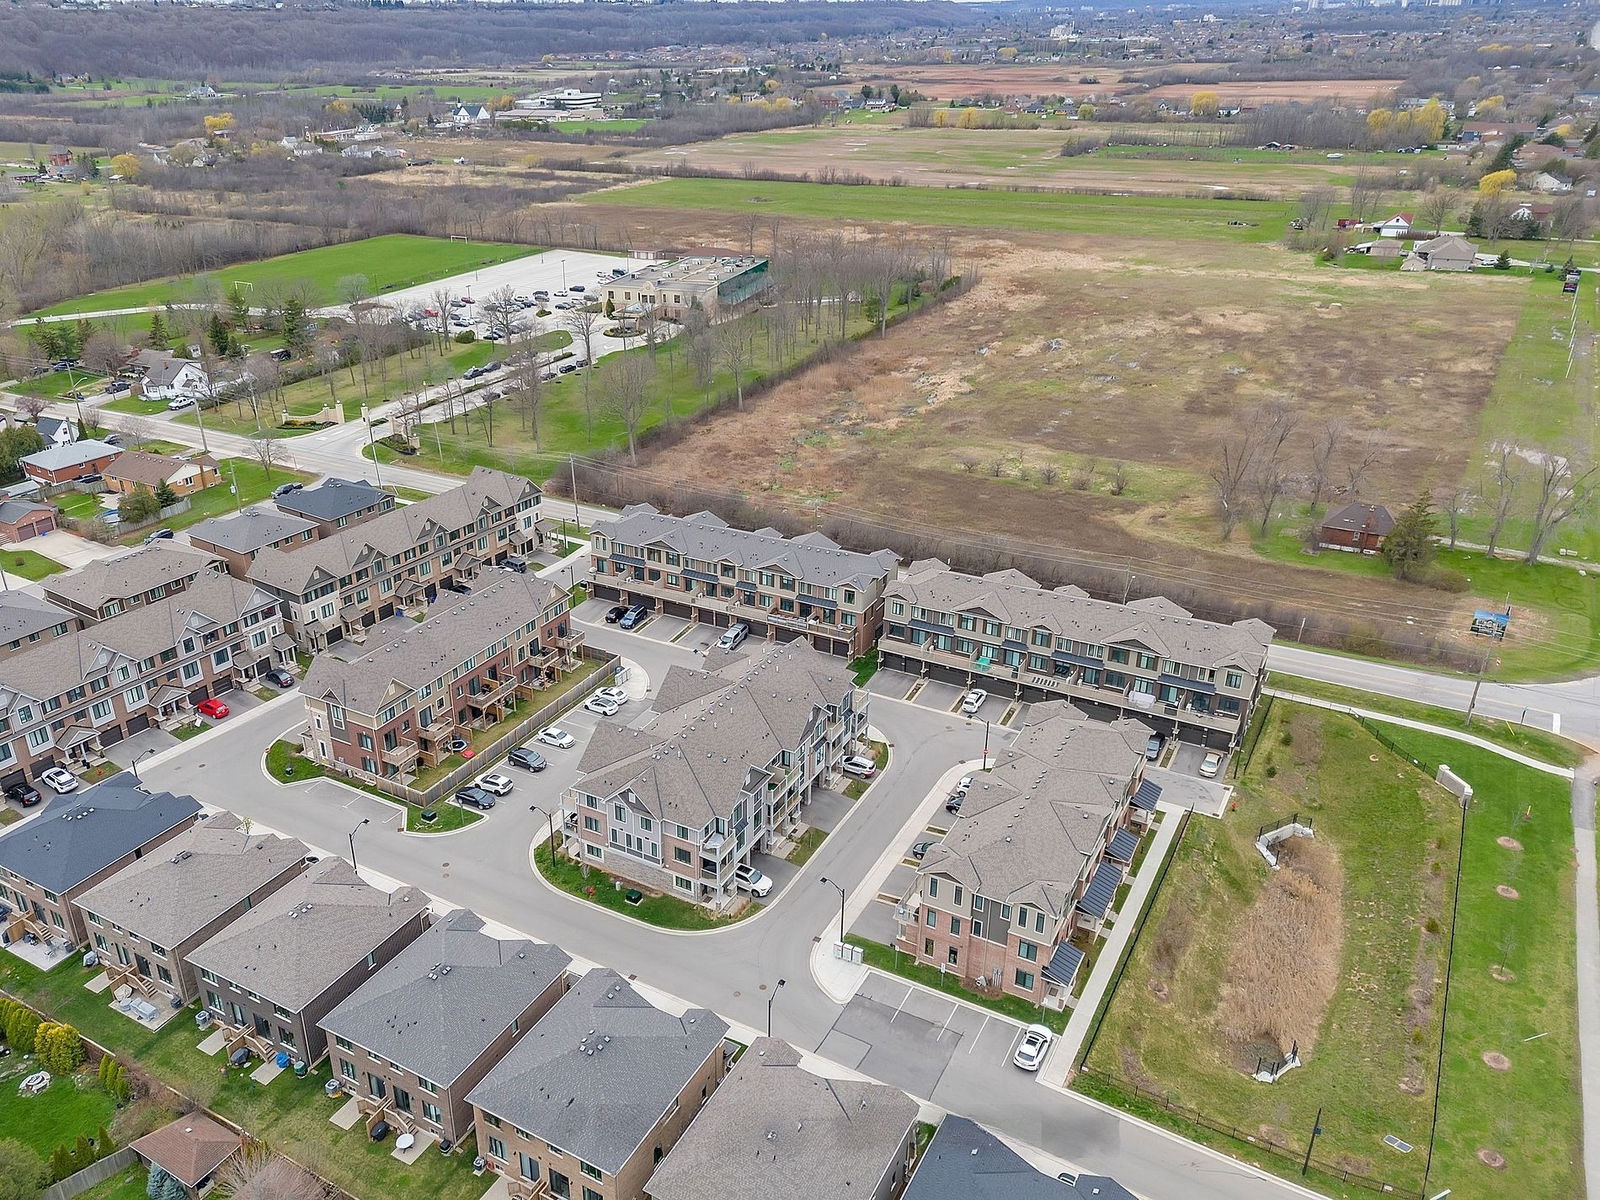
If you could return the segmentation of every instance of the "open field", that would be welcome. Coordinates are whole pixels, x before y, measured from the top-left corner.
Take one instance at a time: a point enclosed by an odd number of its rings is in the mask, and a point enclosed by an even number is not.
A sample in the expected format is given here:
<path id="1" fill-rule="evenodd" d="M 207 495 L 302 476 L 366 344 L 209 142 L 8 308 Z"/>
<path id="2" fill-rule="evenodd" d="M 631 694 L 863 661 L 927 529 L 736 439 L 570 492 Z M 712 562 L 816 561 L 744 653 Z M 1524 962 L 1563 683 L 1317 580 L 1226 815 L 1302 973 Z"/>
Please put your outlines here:
<path id="1" fill-rule="evenodd" d="M 1402 80 L 1362 78 L 1267 81 L 1225 81 L 1213 84 L 1170 84 L 1151 89 L 1141 94 L 1152 98 L 1186 102 L 1199 90 L 1214 92 L 1222 105 L 1236 104 L 1248 108 L 1271 103 L 1332 101 L 1361 102 L 1391 92 L 1402 84 Z"/>
<path id="2" fill-rule="evenodd" d="M 212 278 L 224 292 L 238 282 L 261 288 L 307 280 L 315 287 L 320 304 L 335 302 L 334 288 L 341 277 L 363 274 L 375 293 L 456 275 L 482 265 L 502 263 L 538 252 L 536 247 L 479 242 L 459 242 L 407 235 L 383 235 L 220 269 Z M 152 306 L 180 300 L 194 286 L 195 276 L 164 279 L 102 291 L 51 306 L 34 315 L 55 315 Z"/>
<path id="3" fill-rule="evenodd" d="M 851 83 L 908 84 L 934 100 L 986 94 L 1079 95 L 1092 91 L 1105 96 L 1138 86 L 1123 79 L 1127 73 L 1116 68 L 1082 64 L 1000 65 L 860 63 L 849 65 L 848 76 Z"/>
<path id="4" fill-rule="evenodd" d="M 72 1146 L 79 1135 L 94 1139 L 98 1127 L 111 1124 L 116 1104 L 99 1085 L 92 1069 L 77 1075 L 53 1077 L 49 1087 L 38 1096 L 21 1096 L 18 1089 L 23 1079 L 37 1069 L 37 1062 L 11 1056 L 0 1069 L 0 1128 L 7 1137 L 17 1137 L 47 1160 L 52 1150 L 59 1145 Z"/>

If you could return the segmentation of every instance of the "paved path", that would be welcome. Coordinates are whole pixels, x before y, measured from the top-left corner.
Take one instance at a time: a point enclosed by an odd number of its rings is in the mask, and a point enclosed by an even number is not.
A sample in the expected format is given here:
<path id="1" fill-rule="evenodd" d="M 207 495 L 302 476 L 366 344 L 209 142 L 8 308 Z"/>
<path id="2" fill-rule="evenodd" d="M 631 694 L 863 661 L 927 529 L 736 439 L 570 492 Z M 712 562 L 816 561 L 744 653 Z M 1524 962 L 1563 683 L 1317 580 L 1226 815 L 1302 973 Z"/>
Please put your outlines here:
<path id="1" fill-rule="evenodd" d="M 1572 784 L 1572 813 L 1575 833 L 1578 1020 L 1583 1111 L 1584 1161 L 1588 1196 L 1600 1198 L 1600 903 L 1596 861 L 1596 786 L 1600 779 L 1600 756 L 1592 756 L 1579 766 Z"/>

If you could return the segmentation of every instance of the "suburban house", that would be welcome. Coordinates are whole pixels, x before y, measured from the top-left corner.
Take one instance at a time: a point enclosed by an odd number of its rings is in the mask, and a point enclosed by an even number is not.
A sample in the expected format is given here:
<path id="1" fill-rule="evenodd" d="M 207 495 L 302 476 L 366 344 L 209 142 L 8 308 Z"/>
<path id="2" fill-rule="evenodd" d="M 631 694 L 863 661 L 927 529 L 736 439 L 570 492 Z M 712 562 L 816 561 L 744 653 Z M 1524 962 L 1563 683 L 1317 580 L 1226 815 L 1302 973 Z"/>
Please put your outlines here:
<path id="1" fill-rule="evenodd" d="M 299 647 L 315 653 L 345 638 L 362 638 L 369 627 L 401 611 L 419 611 L 444 588 L 475 577 L 482 568 L 525 553 L 538 542 L 539 488 L 523 477 L 479 467 L 455 489 L 409 505 L 396 507 L 337 534 L 288 549 L 264 548 L 257 553 L 249 577 L 276 596 Z"/>
<path id="2" fill-rule="evenodd" d="M 51 532 L 56 528 L 56 510 L 52 505 L 18 500 L 0 500 L 0 542 L 17 543 Z"/>
<path id="3" fill-rule="evenodd" d="M 47 599 L 14 589 L 0 591 L 0 660 L 25 649 L 81 629 L 84 623 L 82 618 L 59 607 Z"/>
<path id="4" fill-rule="evenodd" d="M 355 1099 L 367 1130 L 381 1120 L 402 1132 L 433 1135 L 454 1146 L 472 1127 L 473 1115 L 466 1096 L 568 989 L 570 957 L 554 945 L 498 938 L 484 931 L 484 921 L 463 908 L 441 918 L 322 1020 L 334 1077 Z"/>
<path id="5" fill-rule="evenodd" d="M 755 1196 L 850 1197 L 859 1200 L 895 1200 L 904 1190 L 914 1157 L 919 1104 L 897 1088 L 873 1082 L 827 1079 L 805 1070 L 793 1046 L 770 1037 L 755 1039 L 649 1180 L 646 1190 L 651 1200 L 741 1200 Z"/>
<path id="6" fill-rule="evenodd" d="M 233 921 L 293 880 L 307 866 L 308 848 L 296 839 L 252 833 L 245 822 L 229 811 L 211 813 L 162 845 L 160 853 L 146 855 L 75 898 L 100 963 L 106 967 L 113 995 L 125 986 L 164 1006 L 174 1000 L 173 1008 L 194 1001 L 199 993 L 187 955 Z"/>
<path id="7" fill-rule="evenodd" d="M 159 604 L 191 587 L 198 579 L 210 579 L 220 574 L 220 564 L 210 556 L 164 540 L 159 540 L 113 557 L 94 560 L 75 570 L 47 577 L 42 586 L 48 599 L 92 621 L 101 621 L 145 605 Z"/>
<path id="8" fill-rule="evenodd" d="M 1133 1194 L 1111 1177 L 1083 1174 L 1061 1179 L 1036 1169 L 993 1134 L 966 1118 L 952 1114 L 945 1117 L 918 1163 L 902 1200 L 1105 1200 L 1138 1200 Z"/>
<path id="9" fill-rule="evenodd" d="M 69 417 L 59 417 L 41 414 L 34 418 L 34 427 L 48 445 L 57 446 L 65 445 L 77 440 L 80 432 L 75 421 Z"/>
<path id="10" fill-rule="evenodd" d="M 1413 244 L 1410 252 L 1401 266 L 1401 270 L 1464 271 L 1471 270 L 1476 260 L 1476 247 L 1465 238 L 1454 234 L 1447 234 Z"/>
<path id="11" fill-rule="evenodd" d="M 192 721 L 194 703 L 226 692 L 274 665 L 295 663 L 293 646 L 280 650 L 275 640 L 282 630 L 275 602 L 265 592 L 224 575 L 197 578 L 179 595 L 162 604 L 144 606 L 9 655 L 0 674 L 0 788 L 27 781 L 49 766 L 102 762 L 106 748 L 154 724 L 174 726 Z"/>
<path id="12" fill-rule="evenodd" d="M 394 495 L 361 480 L 354 481 L 331 478 L 317 487 L 292 491 L 275 499 L 276 508 L 287 516 L 303 519 L 314 523 L 317 538 L 330 536 L 341 530 L 391 510 L 396 506 Z"/>
<path id="13" fill-rule="evenodd" d="M 99 476 L 122 452 L 120 447 L 96 440 L 88 439 L 51 447 L 19 459 L 19 464 L 27 477 L 46 487 L 69 483 L 87 476 Z"/>
<path id="14" fill-rule="evenodd" d="M 1330 509 L 1318 526 L 1318 544 L 1321 548 L 1368 554 L 1379 552 L 1385 538 L 1394 528 L 1395 520 L 1387 508 L 1381 505 L 1352 502 Z"/>
<path id="15" fill-rule="evenodd" d="M 937 559 L 915 562 L 886 589 L 886 632 L 880 643 L 881 666 L 1028 700 L 1066 699 L 1095 716 L 1135 715 L 1160 732 L 1219 748 L 1233 746 L 1242 735 L 1264 681 L 1267 649 L 1274 635 L 1271 627 L 1256 618 L 1225 624 L 1198 619 L 1163 596 L 1122 603 L 1097 600 L 1075 586 L 1046 589 L 1018 570 L 1005 570 L 977 576 L 956 572 Z"/>
<path id="16" fill-rule="evenodd" d="M 280 1049 L 314 1064 L 326 1051 L 326 1040 L 319 1028 L 320 1020 L 423 932 L 428 897 L 417 888 L 405 887 L 390 893 L 365 884 L 345 860 L 329 857 L 318 862 L 194 950 L 188 957 L 202 1001 L 228 1036 L 225 1054 L 244 1045 L 265 1061 Z"/>
<path id="17" fill-rule="evenodd" d="M 158 1168 L 178 1180 L 192 1200 L 209 1190 L 215 1175 L 228 1161 L 241 1152 L 243 1141 L 241 1135 L 213 1120 L 202 1112 L 196 1111 L 181 1116 L 167 1125 L 131 1142 L 128 1148 L 151 1170 Z"/>
<path id="18" fill-rule="evenodd" d="M 524 1200 L 547 1195 L 589 1200 L 642 1200 L 649 1175 L 695 1117 L 724 1076 L 726 1024 L 710 1010 L 691 1008 L 678 1017 L 654 1007 L 614 970 L 597 967 L 581 977 L 470 1093 L 479 1151 L 505 1179 L 510 1196 Z"/>
<path id="19" fill-rule="evenodd" d="M 235 516 L 207 518 L 188 529 L 190 546 L 222 560 L 235 578 L 246 578 L 257 555 L 265 549 L 287 550 L 317 539 L 317 526 L 311 521 L 269 510 L 252 508 Z"/>
<path id="20" fill-rule="evenodd" d="M 515 701 L 530 697 L 576 664 L 583 637 L 569 626 L 568 594 L 559 583 L 532 575 L 496 571 L 469 594 L 438 602 L 427 620 L 353 658 L 326 650 L 313 661 L 302 684 L 308 722 L 302 735 L 306 756 L 347 773 L 409 781 L 415 774 L 448 758 L 454 741 L 500 721 Z"/>
<path id="21" fill-rule="evenodd" d="M 122 453 L 103 473 L 108 489 L 127 496 L 141 487 L 155 493 L 163 482 L 178 496 L 187 496 L 221 482 L 217 461 L 205 454 L 184 458 L 128 450 Z"/>
<path id="22" fill-rule="evenodd" d="M 1413 214 L 1406 212 L 1400 212 L 1386 219 L 1374 223 L 1373 230 L 1383 237 L 1402 237 L 1407 236 L 1412 232 L 1414 219 Z"/>
<path id="23" fill-rule="evenodd" d="M 487 106 L 479 104 L 475 105 L 460 104 L 452 111 L 451 120 L 456 125 L 467 125 L 494 121 L 494 114 Z"/>
<path id="24" fill-rule="evenodd" d="M 43 944 L 61 938 L 68 949 L 86 943 L 89 934 L 75 901 L 85 892 L 195 824 L 201 807 L 192 797 L 142 790 L 132 776 L 124 772 L 73 796 L 56 802 L 35 818 L 0 835 L 0 907 L 7 910 L 0 922 L 0 943 L 13 944 L 30 932 Z"/>
<path id="25" fill-rule="evenodd" d="M 669 261 L 648 263 L 604 285 L 606 308 L 625 320 L 650 314 L 679 323 L 690 309 L 697 307 L 713 320 L 736 311 L 750 303 L 770 286 L 767 258 L 745 256 L 731 257 L 690 257 Z"/>
<path id="26" fill-rule="evenodd" d="M 205 366 L 197 361 L 180 358 L 165 350 L 142 350 L 135 357 L 131 367 L 140 375 L 139 388 L 141 394 L 148 400 L 164 400 L 201 395 L 209 388 L 210 382 Z"/>
<path id="27" fill-rule="evenodd" d="M 794 835 L 815 788 L 838 779 L 841 759 L 858 751 L 867 729 L 867 699 L 844 664 L 800 641 L 731 653 L 713 648 L 702 671 L 673 665 L 657 687 L 655 722 L 642 729 L 602 719 L 584 752 L 573 794 L 582 859 L 638 885 L 716 907 L 730 906 L 736 898 L 736 872 L 756 851 L 773 852 Z"/>
<path id="28" fill-rule="evenodd" d="M 645 503 L 626 506 L 617 519 L 594 524 L 591 561 L 593 594 L 599 598 L 645 604 L 656 611 L 724 628 L 743 621 L 754 638 L 783 641 L 804 637 L 820 650 L 854 659 L 869 650 L 881 632 L 883 589 L 897 571 L 898 558 L 887 549 L 868 554 L 846 551 L 818 531 L 788 539 L 775 529 L 739 530 L 707 511 L 680 518 L 665 514 Z"/>
<path id="29" fill-rule="evenodd" d="M 1012 746 L 1001 752 L 992 770 L 977 774 L 948 833 L 925 853 L 911 890 L 898 909 L 896 947 L 925 965 L 959 973 L 967 983 L 1057 1009 L 1063 1007 L 1086 953 L 1069 939 L 1081 932 L 1080 942 L 1097 936 L 1139 843 L 1138 830 L 1148 825 L 1161 789 L 1143 780 L 1149 727 L 1133 719 L 1097 722 L 1066 703 L 1036 704 Z"/>
<path id="30" fill-rule="evenodd" d="M 1536 191 L 1548 194 L 1562 194 L 1572 191 L 1572 184 L 1566 180 L 1548 172 L 1542 171 L 1535 174 L 1530 182 L 1531 188 Z"/>
<path id="31" fill-rule="evenodd" d="M 1542 225 L 1548 221 L 1554 212 L 1554 207 L 1548 204 L 1531 201 L 1522 201 L 1516 203 L 1509 214 L 1509 219 L 1516 221 L 1529 221 Z"/>

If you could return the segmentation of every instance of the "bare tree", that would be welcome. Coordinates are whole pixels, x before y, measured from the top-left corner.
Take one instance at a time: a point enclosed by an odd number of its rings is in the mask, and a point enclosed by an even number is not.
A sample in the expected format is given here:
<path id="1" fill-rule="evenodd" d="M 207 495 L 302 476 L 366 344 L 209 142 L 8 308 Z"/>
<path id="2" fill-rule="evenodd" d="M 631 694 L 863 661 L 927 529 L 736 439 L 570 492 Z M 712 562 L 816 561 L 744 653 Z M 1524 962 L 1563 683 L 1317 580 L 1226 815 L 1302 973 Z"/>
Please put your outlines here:
<path id="1" fill-rule="evenodd" d="M 1365 477 L 1381 457 L 1381 449 L 1374 441 L 1364 438 L 1354 444 L 1354 457 L 1346 463 L 1347 493 L 1348 498 L 1353 501 L 1360 497 Z"/>
<path id="2" fill-rule="evenodd" d="M 1468 488 L 1459 485 L 1436 495 L 1435 502 L 1446 518 L 1449 539 L 1447 548 L 1454 550 L 1457 544 L 1462 517 L 1471 509 L 1472 493 Z"/>
<path id="3" fill-rule="evenodd" d="M 271 483 L 273 467 L 284 465 L 287 461 L 287 448 L 275 428 L 267 427 L 246 439 L 250 455 L 263 469 L 267 482 Z"/>
<path id="4" fill-rule="evenodd" d="M 714 342 L 717 359 L 731 372 L 735 386 L 737 408 L 743 409 L 743 394 L 744 372 L 750 366 L 753 348 L 750 328 L 746 319 L 741 318 L 723 322 L 713 327 Z"/>
<path id="5" fill-rule="evenodd" d="M 82 351 L 82 359 L 91 370 L 108 375 L 113 374 L 122 367 L 126 357 L 125 348 L 114 335 L 104 330 L 95 330 L 89 337 Z"/>
<path id="6" fill-rule="evenodd" d="M 1490 464 L 1489 486 L 1484 490 L 1491 503 L 1491 520 L 1485 555 L 1491 558 L 1495 556 L 1499 539 L 1514 504 L 1519 480 L 1515 469 L 1516 455 L 1514 448 L 1509 443 L 1499 442 L 1494 445 Z"/>
<path id="7" fill-rule="evenodd" d="M 23 393 L 16 401 L 16 407 L 29 421 L 36 421 L 39 416 L 49 405 L 50 401 L 43 397 Z"/>
<path id="8" fill-rule="evenodd" d="M 1257 450 L 1255 426 L 1248 420 L 1235 426 L 1219 447 L 1217 459 L 1210 473 L 1216 488 L 1217 499 L 1223 522 L 1222 538 L 1225 542 L 1231 535 L 1242 513 L 1243 504 L 1242 493 L 1244 484 L 1254 466 Z"/>
<path id="9" fill-rule="evenodd" d="M 1453 190 L 1440 186 L 1436 186 L 1425 194 L 1418 206 L 1418 212 L 1425 227 L 1437 235 L 1442 232 L 1444 224 L 1456 209 L 1460 202 L 1460 195 Z"/>
<path id="10" fill-rule="evenodd" d="M 508 339 L 512 336 L 513 315 L 520 311 L 520 305 L 517 300 L 515 287 L 505 286 L 494 290 L 484 299 L 483 306 L 489 317 L 490 332 L 498 332 L 503 338 Z"/>
<path id="11" fill-rule="evenodd" d="M 1336 198 L 1335 188 L 1327 185 L 1319 185 L 1302 192 L 1299 198 L 1298 213 L 1308 229 L 1318 228 L 1324 224 Z"/>
<path id="12" fill-rule="evenodd" d="M 317 1177 L 290 1160 L 274 1154 L 261 1143 L 251 1143 L 224 1166 L 217 1178 L 217 1192 L 228 1200 L 326 1200 L 330 1191 Z"/>
<path id="13" fill-rule="evenodd" d="M 1341 417 L 1330 417 L 1321 425 L 1313 436 L 1311 447 L 1310 505 L 1314 509 L 1320 504 L 1322 493 L 1326 489 L 1332 461 L 1345 438 L 1347 426 Z"/>
<path id="14" fill-rule="evenodd" d="M 628 438 L 630 461 L 637 465 L 636 437 L 639 426 L 648 409 L 653 371 L 647 358 L 625 353 L 611 357 L 601 370 L 601 387 L 607 407 L 624 423 Z"/>
<path id="15" fill-rule="evenodd" d="M 561 324 L 583 348 L 583 362 L 582 383 L 587 435 L 592 441 L 593 433 L 593 408 L 591 396 L 591 377 L 594 367 L 594 340 L 598 333 L 604 316 L 585 303 L 564 312 L 560 319 Z"/>
<path id="16" fill-rule="evenodd" d="M 429 296 L 428 307 L 432 308 L 436 315 L 429 319 L 437 334 L 440 353 L 444 353 L 450 338 L 450 326 L 451 302 L 454 298 L 447 287 L 440 286 L 433 289 Z"/>
<path id="17" fill-rule="evenodd" d="M 1536 564 L 1548 538 L 1561 524 L 1588 508 L 1600 484 L 1600 466 L 1576 467 L 1570 457 L 1547 452 L 1543 455 L 1537 480 L 1538 491 L 1532 516 L 1532 537 L 1523 560 L 1527 564 Z"/>
<path id="18" fill-rule="evenodd" d="M 1261 457 L 1251 477 L 1251 486 L 1260 514 L 1259 536 L 1266 537 L 1276 503 L 1288 487 L 1290 475 L 1286 468 L 1275 458 L 1269 459 Z"/>

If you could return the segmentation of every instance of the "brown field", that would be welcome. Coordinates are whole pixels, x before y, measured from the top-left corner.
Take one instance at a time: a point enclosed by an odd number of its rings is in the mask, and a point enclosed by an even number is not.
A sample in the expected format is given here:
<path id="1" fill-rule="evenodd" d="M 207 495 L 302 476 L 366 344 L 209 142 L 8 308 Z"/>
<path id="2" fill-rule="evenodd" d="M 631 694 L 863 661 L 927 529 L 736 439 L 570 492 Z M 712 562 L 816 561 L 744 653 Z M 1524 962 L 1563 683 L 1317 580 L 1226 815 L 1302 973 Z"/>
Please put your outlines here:
<path id="1" fill-rule="evenodd" d="M 1013 66 L 952 64 L 945 65 L 853 64 L 847 71 L 850 83 L 887 84 L 893 82 L 911 86 L 933 99 L 945 99 L 991 92 L 1006 94 L 1074 94 L 1088 87 L 1103 95 L 1113 94 L 1136 87 L 1137 83 L 1126 80 L 1124 70 L 1079 64 L 1054 64 Z M 1093 76 L 1098 82 L 1090 85 L 1081 82 L 1085 76 Z"/>
<path id="2" fill-rule="evenodd" d="M 1222 104 L 1238 104 L 1249 107 L 1276 102 L 1331 100 L 1362 101 L 1392 91 L 1400 85 L 1401 80 L 1367 79 L 1347 79 L 1343 80 L 1309 80 L 1246 82 L 1223 82 L 1215 84 L 1174 84 L 1155 88 L 1143 94 L 1158 99 L 1187 101 L 1198 90 L 1215 92 Z"/>

